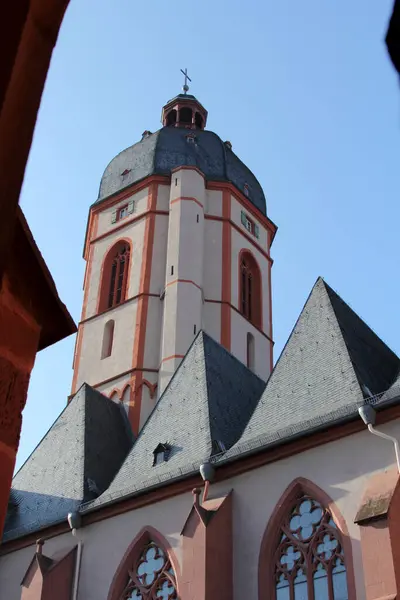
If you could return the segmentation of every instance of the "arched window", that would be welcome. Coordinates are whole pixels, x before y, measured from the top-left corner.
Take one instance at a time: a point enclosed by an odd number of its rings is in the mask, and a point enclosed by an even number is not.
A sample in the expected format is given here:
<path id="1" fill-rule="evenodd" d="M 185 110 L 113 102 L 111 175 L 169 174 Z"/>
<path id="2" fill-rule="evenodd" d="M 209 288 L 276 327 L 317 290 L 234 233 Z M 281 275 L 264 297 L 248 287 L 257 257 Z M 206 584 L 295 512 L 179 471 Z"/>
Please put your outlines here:
<path id="1" fill-rule="evenodd" d="M 277 505 L 263 538 L 260 554 L 259 581 L 259 600 L 355 600 L 354 574 L 352 568 L 351 545 L 343 519 L 327 496 L 312 483 L 300 478 L 291 484 Z"/>
<path id="2" fill-rule="evenodd" d="M 178 600 L 177 578 L 174 566 L 170 556 L 162 542 L 161 537 L 156 531 L 149 527 L 139 534 L 128 550 L 115 576 L 108 595 L 108 600 L 157 600 L 161 599 L 168 600 Z"/>
<path id="3" fill-rule="evenodd" d="M 179 122 L 183 124 L 191 124 L 192 122 L 192 109 L 191 109 L 187 107 L 184 107 L 180 109 L 179 114 Z"/>
<path id="4" fill-rule="evenodd" d="M 200 113 L 196 112 L 195 115 L 195 124 L 197 128 L 202 129 L 203 129 L 203 118 Z"/>
<path id="5" fill-rule="evenodd" d="M 116 306 L 125 300 L 127 288 L 130 254 L 129 242 L 121 241 L 116 244 L 109 252 L 104 262 L 99 305 L 99 312 Z"/>
<path id="6" fill-rule="evenodd" d="M 166 123 L 167 126 L 175 125 L 175 124 L 177 120 L 177 111 L 174 109 L 170 111 L 167 116 Z"/>
<path id="7" fill-rule="evenodd" d="M 254 344 L 255 344 L 254 337 L 251 333 L 247 333 L 247 366 L 250 370 L 254 370 L 255 353 L 255 349 Z"/>
<path id="8" fill-rule="evenodd" d="M 106 323 L 104 327 L 103 338 L 101 358 L 103 359 L 110 356 L 112 352 L 113 339 L 114 333 L 114 328 L 115 324 L 114 320 L 111 320 Z"/>
<path id="9" fill-rule="evenodd" d="M 175 573 L 166 553 L 155 542 L 151 541 L 144 547 L 142 552 L 129 571 L 128 580 L 127 584 L 121 596 L 121 600 L 133 599 L 148 600 L 152 599 L 176 600 L 177 598 Z"/>
<path id="10" fill-rule="evenodd" d="M 245 251 L 240 254 L 239 292 L 240 312 L 251 322 L 256 326 L 262 328 L 262 313 L 261 290 L 261 276 L 259 268 L 254 258 L 250 252 Z"/>

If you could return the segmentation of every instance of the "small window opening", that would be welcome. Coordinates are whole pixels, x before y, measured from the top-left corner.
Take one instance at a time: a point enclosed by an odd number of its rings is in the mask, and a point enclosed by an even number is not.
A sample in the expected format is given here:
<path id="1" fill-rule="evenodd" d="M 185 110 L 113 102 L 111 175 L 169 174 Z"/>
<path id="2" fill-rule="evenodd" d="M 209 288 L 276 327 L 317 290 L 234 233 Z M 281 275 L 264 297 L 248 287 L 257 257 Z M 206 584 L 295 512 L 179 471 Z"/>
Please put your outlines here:
<path id="1" fill-rule="evenodd" d="M 251 333 L 247 333 L 247 366 L 250 370 L 254 371 L 255 355 L 255 342 L 254 337 Z"/>
<path id="2" fill-rule="evenodd" d="M 250 219 L 246 217 L 245 226 L 248 231 L 253 234 L 254 234 L 254 222 L 250 220 Z"/>
<path id="3" fill-rule="evenodd" d="M 155 466 L 163 463 L 168 461 L 172 448 L 170 444 L 166 443 L 159 443 L 153 452 L 153 466 Z"/>
<path id="4" fill-rule="evenodd" d="M 167 116 L 166 123 L 167 126 L 174 126 L 177 120 L 177 111 L 174 109 L 170 111 Z"/>
<path id="5" fill-rule="evenodd" d="M 244 193 L 248 198 L 249 194 L 249 188 L 248 184 L 244 184 Z"/>
<path id="6" fill-rule="evenodd" d="M 189 107 L 185 107 L 180 109 L 179 115 L 179 119 L 180 123 L 185 124 L 191 124 L 192 122 L 192 111 Z"/>
<path id="7" fill-rule="evenodd" d="M 188 135 L 187 138 L 187 142 L 189 143 L 194 144 L 196 139 L 194 135 Z"/>
<path id="8" fill-rule="evenodd" d="M 197 327 L 195 323 L 194 325 L 194 333 L 195 335 L 197 331 Z"/>
<path id="9" fill-rule="evenodd" d="M 197 223 L 199 223 L 199 214 L 197 214 Z"/>
<path id="10" fill-rule="evenodd" d="M 175 178 L 175 186 L 179 185 L 178 184 L 178 178 Z"/>
<path id="11" fill-rule="evenodd" d="M 200 113 L 196 112 L 195 115 L 195 124 L 197 128 L 202 129 L 203 127 L 203 119 Z"/>
<path id="12" fill-rule="evenodd" d="M 117 219 L 118 221 L 128 216 L 128 205 L 125 205 L 118 210 Z"/>
<path id="13" fill-rule="evenodd" d="M 171 265 L 171 275 L 175 274 L 174 273 L 174 267 L 175 266 Z"/>
<path id="14" fill-rule="evenodd" d="M 107 357 L 111 356 L 112 350 L 114 331 L 115 324 L 114 320 L 111 320 L 106 323 L 104 327 L 103 338 L 102 348 L 101 359 L 107 358 Z"/>

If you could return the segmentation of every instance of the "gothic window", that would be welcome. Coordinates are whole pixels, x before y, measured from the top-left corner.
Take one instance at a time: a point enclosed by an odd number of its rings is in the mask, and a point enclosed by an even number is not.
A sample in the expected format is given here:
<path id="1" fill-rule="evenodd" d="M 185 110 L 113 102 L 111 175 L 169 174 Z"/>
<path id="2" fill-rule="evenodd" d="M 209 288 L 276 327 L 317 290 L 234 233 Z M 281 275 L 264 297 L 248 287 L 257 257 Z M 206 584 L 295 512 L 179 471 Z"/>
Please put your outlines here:
<path id="1" fill-rule="evenodd" d="M 246 319 L 253 323 L 257 327 L 261 328 L 261 316 L 262 312 L 261 305 L 261 279 L 259 267 L 251 253 L 246 251 L 241 254 L 240 259 L 240 282 L 239 280 L 240 292 L 239 298 L 240 304 L 240 311 Z"/>
<path id="2" fill-rule="evenodd" d="M 145 544 L 141 552 L 128 569 L 127 583 L 119 600 L 177 600 L 176 576 L 173 568 L 168 556 L 160 546 L 151 540 Z"/>
<path id="3" fill-rule="evenodd" d="M 192 111 L 189 107 L 184 107 L 180 109 L 179 114 L 179 119 L 180 123 L 185 124 L 191 124 L 192 122 Z"/>
<path id="4" fill-rule="evenodd" d="M 127 290 L 130 254 L 130 250 L 129 243 L 121 241 L 114 246 L 109 252 L 104 262 L 99 305 L 99 312 L 118 305 L 125 300 Z"/>
<path id="5" fill-rule="evenodd" d="M 129 259 L 129 247 L 125 245 L 116 252 L 111 265 L 111 274 L 108 299 L 108 307 L 110 308 L 121 303 L 125 299 L 125 295 L 127 279 L 127 270 Z"/>
<path id="6" fill-rule="evenodd" d="M 348 600 L 346 565 L 344 551 L 341 542 L 341 536 L 328 509 L 324 508 L 321 504 L 308 495 L 303 495 L 293 503 L 292 507 L 285 516 L 280 528 L 279 540 L 273 560 L 275 600 Z"/>

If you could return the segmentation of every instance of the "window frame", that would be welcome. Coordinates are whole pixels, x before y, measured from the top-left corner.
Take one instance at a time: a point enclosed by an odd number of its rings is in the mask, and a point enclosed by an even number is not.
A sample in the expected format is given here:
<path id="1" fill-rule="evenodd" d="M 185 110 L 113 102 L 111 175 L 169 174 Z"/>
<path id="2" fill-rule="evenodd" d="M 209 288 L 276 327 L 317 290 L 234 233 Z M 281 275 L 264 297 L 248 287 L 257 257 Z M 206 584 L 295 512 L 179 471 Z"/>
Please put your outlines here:
<path id="1" fill-rule="evenodd" d="M 262 316 L 262 277 L 260 268 L 253 254 L 248 249 L 243 249 L 239 254 L 239 311 L 242 316 L 258 329 L 262 330 L 263 321 Z"/>
<path id="2" fill-rule="evenodd" d="M 117 222 L 126 218 L 129 214 L 129 205 L 128 203 L 118 208 L 117 215 Z M 126 212 L 123 214 L 124 210 Z"/>
<path id="3" fill-rule="evenodd" d="M 291 482 L 277 502 L 266 527 L 262 538 L 259 556 L 258 571 L 258 600 L 276 600 L 275 581 L 275 565 L 277 548 L 282 540 L 282 533 L 281 528 L 295 504 L 304 495 L 311 497 L 329 512 L 334 523 L 336 532 L 345 556 L 347 592 L 349 600 L 357 600 L 352 552 L 352 544 L 346 523 L 340 511 L 328 494 L 311 481 L 300 476 Z M 311 597 L 307 593 L 307 600 Z"/>
<path id="4" fill-rule="evenodd" d="M 131 244 L 129 240 L 125 239 L 120 239 L 109 250 L 106 255 L 103 262 L 101 280 L 99 290 L 98 304 L 97 311 L 98 314 L 116 307 L 124 302 L 128 293 L 131 261 Z M 124 266 L 121 273 L 121 264 L 124 264 Z"/>

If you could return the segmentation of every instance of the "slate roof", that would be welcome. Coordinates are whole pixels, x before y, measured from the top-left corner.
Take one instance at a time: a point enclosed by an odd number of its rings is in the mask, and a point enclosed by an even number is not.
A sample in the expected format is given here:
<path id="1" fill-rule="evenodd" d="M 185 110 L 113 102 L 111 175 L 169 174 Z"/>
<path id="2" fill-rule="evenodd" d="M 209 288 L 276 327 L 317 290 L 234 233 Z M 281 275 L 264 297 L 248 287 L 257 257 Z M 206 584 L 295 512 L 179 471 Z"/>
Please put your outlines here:
<path id="1" fill-rule="evenodd" d="M 258 405 L 235 448 L 226 457 L 306 433 L 318 428 L 358 415 L 357 407 L 365 402 L 363 398 L 386 391 L 399 373 L 400 360 L 331 288 L 320 277 L 314 286 L 276 365 Z"/>
<path id="2" fill-rule="evenodd" d="M 200 169 L 207 180 L 231 182 L 244 194 L 244 184 L 248 185 L 248 198 L 262 213 L 266 215 L 266 202 L 263 190 L 257 179 L 232 150 L 225 145 L 218 135 L 210 131 L 195 130 L 196 143 L 187 143 L 187 133 L 194 133 L 184 128 L 164 127 L 118 154 L 108 165 L 102 177 L 97 202 L 151 175 L 165 175 L 170 176 L 172 170 L 181 166 L 194 166 Z M 131 171 L 122 179 L 121 174 L 127 170 Z"/>
<path id="3" fill-rule="evenodd" d="M 204 332 L 199 333 L 132 447 L 126 428 L 127 418 L 118 406 L 88 386 L 83 386 L 15 477 L 4 539 L 11 539 L 66 519 L 67 512 L 79 508 L 81 512 L 91 511 L 130 495 L 137 494 L 198 472 L 200 464 L 210 458 L 217 465 L 295 439 L 349 420 L 359 419 L 357 407 L 366 402 L 373 403 L 377 409 L 400 400 L 400 361 L 378 337 L 320 277 L 313 288 L 271 376 L 266 384 Z M 153 466 L 155 449 L 161 444 L 168 444 L 168 460 Z M 94 500 L 89 488 L 89 478 L 96 483 L 100 495 Z M 217 440 L 227 450 L 222 454 L 216 446 Z"/>
<path id="4" fill-rule="evenodd" d="M 68 512 L 76 510 L 82 502 L 92 499 L 96 493 L 104 492 L 129 451 L 133 441 L 125 411 L 118 405 L 85 383 L 75 395 L 13 479 L 11 505 L 6 522 L 3 541 L 14 538 L 66 519 Z"/>
<path id="5" fill-rule="evenodd" d="M 91 507 L 98 506 L 114 499 L 158 484 L 192 471 L 198 472 L 199 465 L 213 454 L 216 441 L 222 442 L 227 450 L 238 440 L 256 405 L 264 387 L 265 383 L 245 366 L 204 332 L 199 332 L 192 345 L 170 382 L 141 432 L 125 461 L 108 490 L 99 498 L 93 502 Z M 153 452 L 160 443 L 167 443 L 172 447 L 167 461 L 153 467 Z"/>

